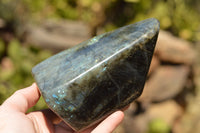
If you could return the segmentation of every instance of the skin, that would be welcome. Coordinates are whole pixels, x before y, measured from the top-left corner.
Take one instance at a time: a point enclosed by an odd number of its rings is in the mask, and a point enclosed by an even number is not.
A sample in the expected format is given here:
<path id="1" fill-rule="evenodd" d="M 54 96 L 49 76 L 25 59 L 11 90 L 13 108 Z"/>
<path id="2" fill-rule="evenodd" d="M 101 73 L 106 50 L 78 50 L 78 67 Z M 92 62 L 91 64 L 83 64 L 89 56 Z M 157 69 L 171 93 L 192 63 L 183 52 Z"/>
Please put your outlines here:
<path id="1" fill-rule="evenodd" d="M 37 86 L 35 83 L 31 86 L 17 91 L 4 102 L 0 107 L 0 133 L 76 133 L 68 126 L 50 110 L 48 109 L 40 111 L 30 112 L 32 113 L 26 113 L 28 109 L 36 104 L 40 97 L 40 94 Z M 124 114 L 122 111 L 117 111 L 109 116 L 99 124 L 92 127 L 80 133 L 90 133 L 88 132 L 97 133 L 111 133 L 121 122 L 123 120 Z"/>

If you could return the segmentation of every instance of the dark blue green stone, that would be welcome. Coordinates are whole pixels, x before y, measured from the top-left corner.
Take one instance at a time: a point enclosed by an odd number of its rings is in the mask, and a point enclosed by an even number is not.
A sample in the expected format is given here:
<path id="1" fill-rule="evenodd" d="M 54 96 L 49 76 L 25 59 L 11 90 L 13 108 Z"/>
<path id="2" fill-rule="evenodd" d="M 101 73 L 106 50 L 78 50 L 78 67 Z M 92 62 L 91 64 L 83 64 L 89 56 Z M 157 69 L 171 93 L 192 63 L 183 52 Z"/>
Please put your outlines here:
<path id="1" fill-rule="evenodd" d="M 154 50 L 159 30 L 159 22 L 155 19 L 152 18 L 117 29 L 117 30 L 100 35 L 82 43 L 72 48 L 59 53 L 55 55 L 35 66 L 32 70 L 34 77 L 42 95 L 50 109 L 52 110 L 76 131 L 82 130 L 98 122 L 113 112 L 123 108 L 129 104 L 135 99 L 141 95 L 149 68 Z"/>

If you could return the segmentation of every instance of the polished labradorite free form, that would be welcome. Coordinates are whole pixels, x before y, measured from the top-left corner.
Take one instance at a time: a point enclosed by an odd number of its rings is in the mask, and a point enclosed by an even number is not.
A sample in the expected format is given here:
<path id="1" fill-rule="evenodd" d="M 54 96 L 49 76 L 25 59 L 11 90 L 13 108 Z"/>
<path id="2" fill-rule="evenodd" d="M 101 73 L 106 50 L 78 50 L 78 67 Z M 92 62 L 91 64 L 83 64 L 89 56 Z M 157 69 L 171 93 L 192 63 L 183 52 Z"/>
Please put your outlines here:
<path id="1" fill-rule="evenodd" d="M 32 70 L 34 77 L 42 95 L 50 109 L 52 110 L 70 126 L 77 131 L 82 130 L 98 122 L 113 112 L 126 106 L 139 96 L 141 95 L 149 68 L 157 38 L 159 30 L 159 22 L 155 19 L 151 18 L 143 21 L 120 28 L 114 31 L 97 36 L 72 48 L 59 53 L 55 55 L 35 66 Z"/>

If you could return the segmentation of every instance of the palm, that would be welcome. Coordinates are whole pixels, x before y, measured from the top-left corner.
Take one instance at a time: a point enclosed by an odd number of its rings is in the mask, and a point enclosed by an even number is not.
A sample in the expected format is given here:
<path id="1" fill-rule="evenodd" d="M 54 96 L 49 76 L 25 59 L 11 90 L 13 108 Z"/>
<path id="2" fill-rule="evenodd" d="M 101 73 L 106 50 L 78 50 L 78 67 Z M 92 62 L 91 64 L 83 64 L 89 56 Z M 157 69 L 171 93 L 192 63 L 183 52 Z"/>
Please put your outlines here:
<path id="1" fill-rule="evenodd" d="M 44 111 L 41 111 L 33 112 L 27 115 L 28 118 L 30 118 L 30 122 L 33 124 L 36 129 L 36 132 L 53 133 L 72 133 L 73 131 L 72 129 L 63 122 L 59 122 L 59 123 L 54 120 L 54 121 L 51 119 L 52 117 L 51 115 L 51 118 L 50 118 L 45 116 L 49 113 L 46 113 L 46 112 L 50 110 L 46 110 L 45 109 L 45 114 Z"/>
<path id="2" fill-rule="evenodd" d="M 13 132 L 18 133 L 50 133 L 73 133 L 74 131 L 57 117 L 52 111 L 48 109 L 40 111 L 33 112 L 26 114 L 26 112 L 28 109 L 36 104 L 40 96 L 39 92 L 35 83 L 32 86 L 18 91 L 5 101 L 0 108 L 0 129 L 1 133 Z M 91 128 L 84 131 L 81 133 L 86 133 L 90 132 L 97 133 L 103 132 L 107 133 L 111 133 L 123 119 L 123 112 L 119 111 L 118 111 L 109 116 L 96 127 Z"/>
<path id="3" fill-rule="evenodd" d="M 21 133 L 70 133 L 74 131 L 61 122 L 60 124 L 53 124 L 49 119 L 45 117 L 44 113 L 40 111 L 31 113 L 26 115 L 26 114 L 19 112 L 13 112 L 1 110 L 0 114 L 4 114 L 5 115 L 0 115 L 0 119 L 2 120 L 6 120 L 5 123 L 9 123 L 5 125 L 1 131 L 2 132 L 12 132 L 12 130 L 15 130 L 16 133 L 20 132 Z"/>
<path id="4" fill-rule="evenodd" d="M 36 132 L 53 133 L 70 133 L 75 132 L 72 129 L 63 122 L 59 120 L 59 118 L 53 113 L 49 110 L 44 110 L 42 111 L 32 112 L 27 115 L 28 118 L 30 118 L 30 122 L 33 123 L 34 127 L 36 127 Z"/>

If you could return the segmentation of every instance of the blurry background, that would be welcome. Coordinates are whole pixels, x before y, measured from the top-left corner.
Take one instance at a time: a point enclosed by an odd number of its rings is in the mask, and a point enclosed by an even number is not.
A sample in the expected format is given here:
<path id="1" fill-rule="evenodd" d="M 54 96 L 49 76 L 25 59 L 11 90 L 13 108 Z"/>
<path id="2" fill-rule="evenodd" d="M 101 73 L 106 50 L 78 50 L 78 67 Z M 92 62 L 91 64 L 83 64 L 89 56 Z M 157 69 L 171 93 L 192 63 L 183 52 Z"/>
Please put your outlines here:
<path id="1" fill-rule="evenodd" d="M 18 89 L 26 87 L 32 84 L 34 80 L 31 74 L 31 70 L 33 66 L 52 55 L 60 51 L 73 46 L 96 35 L 151 17 L 157 18 L 160 22 L 161 30 L 159 36 L 157 45 L 143 94 L 137 101 L 133 103 L 127 111 L 123 123 L 116 129 L 116 133 L 186 133 L 200 133 L 200 62 L 199 58 L 200 44 L 200 0 L 131 0 L 39 0 L 0 0 L 0 104 L 9 96 Z M 44 102 L 41 98 L 37 105 L 29 111 L 47 108 Z"/>

